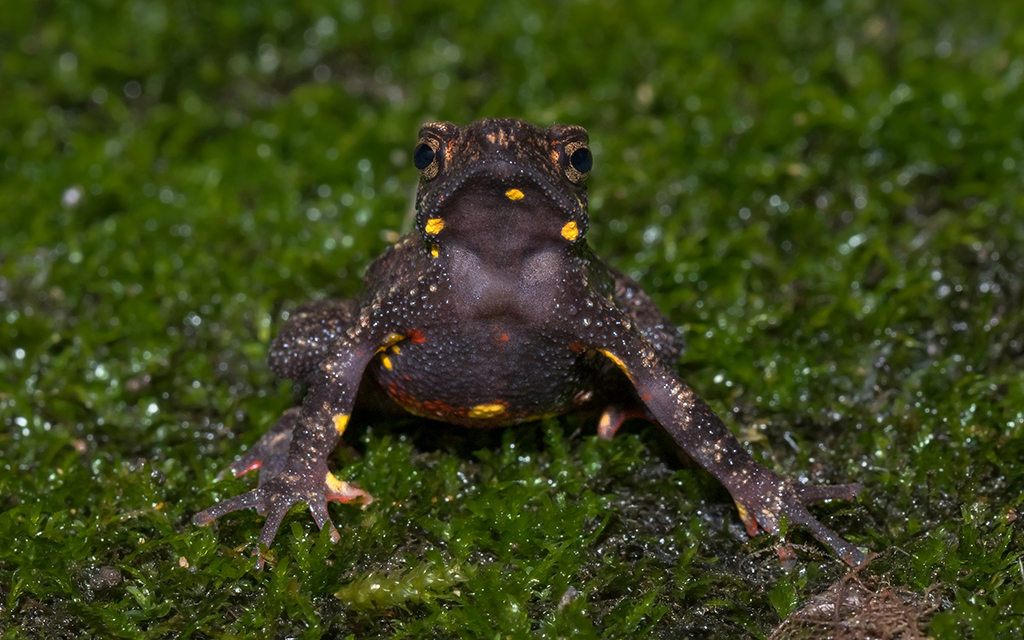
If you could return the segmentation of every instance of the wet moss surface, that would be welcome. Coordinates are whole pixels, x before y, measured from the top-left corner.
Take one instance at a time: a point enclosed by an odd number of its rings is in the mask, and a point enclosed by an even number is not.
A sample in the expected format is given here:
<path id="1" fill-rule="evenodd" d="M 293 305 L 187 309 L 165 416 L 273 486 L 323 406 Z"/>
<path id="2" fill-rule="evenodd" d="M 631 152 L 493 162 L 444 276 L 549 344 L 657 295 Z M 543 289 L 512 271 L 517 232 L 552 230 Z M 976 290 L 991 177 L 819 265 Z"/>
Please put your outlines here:
<path id="1" fill-rule="evenodd" d="M 843 584 L 921 612 L 921 628 L 934 638 L 1016 638 L 1024 611 L 1021 511 L 1024 480 L 1024 11 L 1019 2 L 783 2 L 651 3 L 573 2 L 459 3 L 103 1 L 88 3 L 8 1 L 0 25 L 0 582 L 0 633 L 7 637 L 675 637 L 765 638 L 790 615 L 776 637 L 840 636 L 810 620 Z M 350 435 L 359 456 L 338 452 L 339 472 L 379 498 L 371 507 L 331 506 L 343 540 L 333 545 L 300 508 L 285 520 L 266 571 L 254 572 L 248 550 L 262 523 L 254 512 L 232 514 L 208 529 L 190 524 L 193 513 L 253 483 L 214 477 L 302 392 L 269 373 L 265 352 L 286 311 L 313 297 L 353 295 L 365 265 L 408 227 L 416 129 L 426 120 L 468 121 L 485 115 L 582 124 L 593 138 L 590 241 L 602 256 L 633 275 L 684 330 L 689 346 L 678 369 L 764 464 L 810 482 L 862 482 L 860 501 L 814 508 L 823 521 L 877 556 L 855 577 L 803 531 L 789 531 L 799 562 L 785 571 L 775 554 L 778 538 L 747 539 L 726 491 L 707 473 L 679 462 L 657 429 L 632 422 L 612 443 L 596 439 L 594 423 L 567 417 L 499 432 L 473 432 L 410 419 L 370 418 Z"/>

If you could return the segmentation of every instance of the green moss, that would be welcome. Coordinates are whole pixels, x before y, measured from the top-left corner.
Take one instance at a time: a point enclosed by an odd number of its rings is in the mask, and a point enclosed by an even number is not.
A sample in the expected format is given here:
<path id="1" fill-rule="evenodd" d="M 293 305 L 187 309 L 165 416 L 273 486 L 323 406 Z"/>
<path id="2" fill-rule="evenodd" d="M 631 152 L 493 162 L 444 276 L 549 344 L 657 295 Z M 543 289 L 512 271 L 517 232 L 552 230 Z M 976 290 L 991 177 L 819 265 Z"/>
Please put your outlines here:
<path id="1" fill-rule="evenodd" d="M 1024 455 L 1024 12 L 1017 1 L 889 4 L 865 0 L 629 4 L 606 1 L 440 3 L 111 1 L 87 3 L 7 1 L 0 30 L 0 413 L 0 633 L 4 637 L 585 637 L 763 637 L 846 570 L 800 530 L 787 533 L 800 561 L 790 573 L 780 569 L 772 539 L 746 540 L 727 494 L 708 474 L 680 463 L 656 430 L 632 424 L 610 444 L 593 437 L 594 425 L 569 417 L 492 434 L 382 418 L 351 432 L 361 456 L 340 471 L 379 498 L 371 507 L 331 506 L 343 539 L 334 545 L 299 508 L 285 521 L 268 570 L 255 573 L 247 550 L 262 526 L 255 513 L 232 514 L 210 529 L 191 526 L 192 514 L 253 481 L 213 478 L 296 400 L 296 389 L 272 376 L 263 358 L 285 311 L 312 297 L 353 295 L 365 265 L 407 228 L 415 131 L 425 120 L 509 116 L 584 124 L 594 143 L 591 241 L 602 256 L 635 276 L 688 335 L 680 371 L 767 465 L 813 482 L 858 480 L 866 486 L 859 503 L 816 507 L 825 522 L 880 555 L 867 570 L 883 584 L 940 593 L 940 608 L 926 628 L 933 638 L 1017 638 L 1022 610 Z"/>

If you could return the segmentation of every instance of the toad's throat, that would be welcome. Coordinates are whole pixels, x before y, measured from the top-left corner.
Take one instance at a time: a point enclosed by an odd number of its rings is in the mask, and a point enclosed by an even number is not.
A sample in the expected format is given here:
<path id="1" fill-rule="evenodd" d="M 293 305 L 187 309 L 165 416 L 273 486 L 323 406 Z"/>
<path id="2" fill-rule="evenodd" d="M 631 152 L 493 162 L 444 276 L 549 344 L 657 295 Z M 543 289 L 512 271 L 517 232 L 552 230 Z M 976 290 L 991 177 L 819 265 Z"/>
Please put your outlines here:
<path id="1" fill-rule="evenodd" d="M 451 246 L 457 244 L 469 247 L 472 252 L 488 257 L 487 261 L 508 268 L 514 268 L 514 263 L 521 263 L 525 256 L 551 245 L 564 245 L 567 239 L 565 228 L 568 223 L 573 221 L 572 215 L 559 207 L 538 186 L 528 183 L 517 186 L 495 185 L 489 188 L 468 187 L 455 194 L 429 215 L 423 227 L 438 244 Z"/>

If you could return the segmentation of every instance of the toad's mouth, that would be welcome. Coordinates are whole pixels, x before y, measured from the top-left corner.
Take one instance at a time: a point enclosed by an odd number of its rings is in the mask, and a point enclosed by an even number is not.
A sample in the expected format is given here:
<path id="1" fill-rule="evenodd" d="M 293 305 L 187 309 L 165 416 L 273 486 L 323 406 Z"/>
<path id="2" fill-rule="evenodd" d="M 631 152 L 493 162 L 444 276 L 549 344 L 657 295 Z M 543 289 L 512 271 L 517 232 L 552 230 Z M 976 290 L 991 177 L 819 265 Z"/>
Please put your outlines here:
<path id="1" fill-rule="evenodd" d="M 439 244 L 462 245 L 476 253 L 492 255 L 496 259 L 502 256 L 514 262 L 528 254 L 541 250 L 553 244 L 565 244 L 562 229 L 569 222 L 576 223 L 569 212 L 558 206 L 534 183 L 493 184 L 474 181 L 456 192 L 437 208 L 438 218 L 428 218 L 426 230 L 431 231 L 431 221 L 441 220 L 443 226 L 437 237 Z"/>
<path id="2" fill-rule="evenodd" d="M 570 220 L 579 220 L 587 214 L 584 200 L 570 189 L 556 182 L 553 176 L 519 161 L 498 157 L 487 160 L 478 159 L 468 170 L 453 172 L 444 177 L 445 186 L 425 194 L 419 204 L 419 216 L 424 225 L 428 219 L 444 219 L 446 224 L 459 224 L 460 218 L 468 217 L 467 223 L 476 224 L 487 221 L 494 224 L 506 219 L 518 223 L 540 223 L 548 218 L 561 220 L 563 224 Z"/>

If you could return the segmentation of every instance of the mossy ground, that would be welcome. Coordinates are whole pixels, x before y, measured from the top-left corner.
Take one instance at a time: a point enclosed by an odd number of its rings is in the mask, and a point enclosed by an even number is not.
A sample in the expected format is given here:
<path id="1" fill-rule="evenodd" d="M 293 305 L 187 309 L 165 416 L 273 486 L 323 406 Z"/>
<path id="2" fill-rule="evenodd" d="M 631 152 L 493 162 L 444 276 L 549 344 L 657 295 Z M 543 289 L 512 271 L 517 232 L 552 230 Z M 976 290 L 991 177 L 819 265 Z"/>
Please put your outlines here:
<path id="1" fill-rule="evenodd" d="M 765 464 L 812 482 L 861 481 L 861 501 L 816 508 L 825 522 L 879 555 L 864 572 L 874 584 L 937 597 L 938 613 L 922 624 L 933 638 L 1017 638 L 1024 611 L 1021 510 L 1024 476 L 1024 8 L 1018 0 L 889 3 L 880 1 L 560 2 L 264 2 L 6 0 L 0 25 L 0 626 L 3 637 L 681 637 L 765 638 L 789 614 L 839 580 L 847 570 L 804 533 L 791 531 L 800 563 L 789 573 L 780 568 L 771 538 L 746 541 L 726 492 L 705 472 L 679 464 L 656 429 L 633 424 L 609 444 L 572 416 L 490 434 L 409 421 L 376 420 L 352 434 L 360 453 L 342 471 L 379 499 L 370 509 L 331 506 L 344 538 L 332 545 L 299 509 L 285 521 L 268 570 L 256 573 L 245 550 L 262 524 L 253 512 L 233 514 L 209 529 L 190 524 L 193 513 L 252 484 L 252 479 L 214 481 L 215 474 L 295 401 L 296 389 L 272 376 L 263 358 L 285 311 L 312 297 L 353 295 L 365 265 L 405 228 L 415 174 L 409 156 L 421 121 L 501 116 L 584 124 L 594 142 L 591 243 L 610 262 L 631 273 L 686 332 L 689 346 L 679 370 Z"/>

